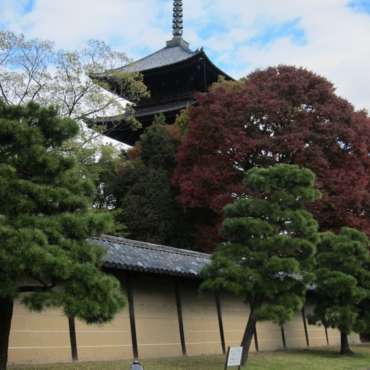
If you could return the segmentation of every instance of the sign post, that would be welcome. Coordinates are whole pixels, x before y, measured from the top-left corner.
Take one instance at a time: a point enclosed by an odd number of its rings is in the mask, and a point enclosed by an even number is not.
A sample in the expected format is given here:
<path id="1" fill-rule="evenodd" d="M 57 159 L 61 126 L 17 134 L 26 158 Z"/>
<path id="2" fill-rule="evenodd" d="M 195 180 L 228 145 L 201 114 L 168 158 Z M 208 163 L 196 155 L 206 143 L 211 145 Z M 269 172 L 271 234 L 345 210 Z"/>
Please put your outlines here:
<path id="1" fill-rule="evenodd" d="M 242 357 L 243 351 L 243 347 L 229 347 L 227 353 L 226 361 L 224 370 L 228 370 L 230 368 L 236 367 L 240 370 L 241 368 Z"/>

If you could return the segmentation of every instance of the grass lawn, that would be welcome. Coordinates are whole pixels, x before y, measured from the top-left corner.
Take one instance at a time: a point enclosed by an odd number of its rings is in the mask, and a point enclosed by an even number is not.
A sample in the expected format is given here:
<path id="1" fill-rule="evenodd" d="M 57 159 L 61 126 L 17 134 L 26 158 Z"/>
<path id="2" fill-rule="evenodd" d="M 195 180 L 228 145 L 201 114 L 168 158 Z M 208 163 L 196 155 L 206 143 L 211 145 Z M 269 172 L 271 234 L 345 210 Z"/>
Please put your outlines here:
<path id="1" fill-rule="evenodd" d="M 280 352 L 252 354 L 247 369 L 250 370 L 370 370 L 370 345 L 354 347 L 356 355 L 347 357 L 342 357 L 335 352 L 338 349 L 324 349 Z M 203 356 L 205 357 L 185 358 L 163 360 L 143 361 L 144 369 L 147 370 L 223 370 L 223 358 L 219 356 Z M 11 367 L 12 370 L 115 370 L 129 370 L 129 362 L 113 362 L 111 363 L 90 363 L 43 366 Z"/>

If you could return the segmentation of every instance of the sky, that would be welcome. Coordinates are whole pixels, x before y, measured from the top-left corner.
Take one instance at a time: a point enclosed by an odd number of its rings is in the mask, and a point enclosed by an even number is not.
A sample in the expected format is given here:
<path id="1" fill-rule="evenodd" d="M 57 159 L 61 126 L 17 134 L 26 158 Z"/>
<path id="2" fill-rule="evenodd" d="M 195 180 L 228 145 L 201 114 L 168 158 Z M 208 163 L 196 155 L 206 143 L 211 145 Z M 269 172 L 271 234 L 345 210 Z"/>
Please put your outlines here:
<path id="1" fill-rule="evenodd" d="M 370 109 L 370 0 L 184 0 L 184 37 L 193 49 L 203 47 L 212 60 L 227 73 L 236 78 L 243 77 L 255 70 L 281 64 L 302 66 L 326 77 L 336 85 L 338 94 L 353 103 L 357 109 Z M 171 38 L 172 0 L 0 0 L 0 29 L 23 33 L 28 37 L 53 40 L 57 47 L 69 49 L 79 48 L 89 39 L 103 40 L 117 50 L 123 51 L 131 58 L 139 58 L 159 49 Z"/>

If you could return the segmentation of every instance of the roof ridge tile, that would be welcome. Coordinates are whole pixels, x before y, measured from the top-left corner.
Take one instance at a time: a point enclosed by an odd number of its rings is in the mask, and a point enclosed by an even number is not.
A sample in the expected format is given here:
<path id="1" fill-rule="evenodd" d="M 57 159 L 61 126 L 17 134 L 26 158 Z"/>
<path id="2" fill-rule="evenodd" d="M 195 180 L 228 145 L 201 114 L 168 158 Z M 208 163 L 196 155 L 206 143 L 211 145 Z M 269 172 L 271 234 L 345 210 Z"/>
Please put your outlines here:
<path id="1" fill-rule="evenodd" d="M 111 241 L 115 242 L 119 244 L 125 244 L 130 243 L 136 247 L 146 249 L 150 249 L 175 254 L 203 257 L 203 258 L 208 259 L 212 256 L 206 253 L 197 251 L 184 249 L 147 242 L 140 241 L 126 238 L 108 235 L 103 235 L 99 237 L 90 238 L 94 240 Z"/>

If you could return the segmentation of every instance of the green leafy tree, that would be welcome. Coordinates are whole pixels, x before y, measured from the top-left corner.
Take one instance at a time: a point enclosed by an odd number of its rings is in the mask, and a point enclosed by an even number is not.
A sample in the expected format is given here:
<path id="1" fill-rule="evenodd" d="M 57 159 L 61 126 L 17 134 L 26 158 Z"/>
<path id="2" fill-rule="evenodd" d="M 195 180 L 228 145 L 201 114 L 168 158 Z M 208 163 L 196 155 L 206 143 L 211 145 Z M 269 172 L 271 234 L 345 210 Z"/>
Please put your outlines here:
<path id="1" fill-rule="evenodd" d="M 99 146 L 99 157 L 87 166 L 88 174 L 93 180 L 97 187 L 97 191 L 96 198 L 94 202 L 95 207 L 102 209 L 113 209 L 115 205 L 115 200 L 113 192 L 114 191 L 113 186 L 118 169 L 124 159 L 121 152 L 117 150 L 114 146 L 108 145 Z"/>
<path id="2" fill-rule="evenodd" d="M 156 170 L 149 168 L 142 164 L 138 163 L 125 171 L 121 180 L 121 191 L 125 189 L 125 193 L 119 203 L 119 207 L 122 211 L 119 220 L 127 226 L 130 238 L 155 243 L 174 245 L 176 219 L 178 218 L 178 209 L 167 173 L 163 170 Z"/>
<path id="3" fill-rule="evenodd" d="M 113 146 L 111 145 L 98 146 L 90 148 L 85 147 L 77 151 L 81 155 L 77 157 L 78 161 L 82 160 L 84 151 L 87 155 L 90 150 L 95 149 L 93 157 L 86 156 L 86 161 L 83 167 L 87 176 L 94 182 L 96 189 L 96 196 L 94 200 L 94 208 L 110 213 L 112 215 L 114 222 L 114 227 L 110 232 L 111 235 L 125 237 L 128 233 L 127 227 L 121 220 L 122 210 L 116 206 L 117 202 L 114 193 L 114 186 L 119 168 L 126 160 L 123 153 Z M 99 153 L 97 158 L 97 153 Z"/>
<path id="4" fill-rule="evenodd" d="M 189 109 L 191 108 L 186 108 L 181 111 L 176 118 L 175 123 L 176 126 L 180 131 L 182 135 L 186 135 L 188 129 L 189 121 Z"/>
<path id="5" fill-rule="evenodd" d="M 141 154 L 141 159 L 146 166 L 157 170 L 162 169 L 171 174 L 173 171 L 176 164 L 176 153 L 179 143 L 179 139 L 170 131 L 175 129 L 164 125 L 164 124 L 160 115 L 154 121 L 153 126 L 148 128 L 140 138 Z"/>
<path id="6" fill-rule="evenodd" d="M 339 329 L 341 333 L 341 354 L 352 354 L 347 336 L 352 332 L 361 332 L 368 327 L 369 319 L 367 311 L 361 312 L 361 303 L 366 299 L 370 299 L 370 272 L 368 268 L 370 259 L 369 252 L 369 240 L 365 234 L 357 230 L 344 227 L 338 235 L 331 232 L 323 233 L 317 246 L 317 268 L 314 295 L 313 294 L 315 304 L 313 313 L 309 320 L 314 323 L 320 323 L 326 326 Z"/>
<path id="7" fill-rule="evenodd" d="M 201 289 L 227 290 L 241 297 L 250 307 L 250 312 L 242 343 L 245 361 L 248 355 L 256 321 L 261 320 L 271 320 L 281 325 L 288 320 L 303 306 L 307 287 L 313 277 L 312 273 L 314 261 L 315 246 L 318 240 L 318 224 L 311 214 L 304 208 L 305 202 L 315 201 L 320 196 L 314 186 L 315 176 L 310 170 L 293 165 L 282 164 L 266 168 L 254 168 L 246 172 L 245 183 L 255 195 L 241 198 L 224 208 L 225 218 L 222 229 L 222 234 L 225 240 L 216 250 L 212 257 L 212 262 L 203 272 L 204 281 Z"/>
<path id="8" fill-rule="evenodd" d="M 177 193 L 171 182 L 172 174 L 176 164 L 176 151 L 181 139 L 181 132 L 176 126 L 165 126 L 164 117 L 157 116 L 153 125 L 146 129 L 139 142 L 129 154 L 129 160 L 123 163 L 115 180 L 114 195 L 117 201 L 116 207 L 122 210 L 119 220 L 127 226 L 130 238 L 156 243 L 166 244 L 178 247 L 189 248 L 193 245 L 192 240 L 192 230 L 188 217 L 176 200 Z"/>
<path id="9" fill-rule="evenodd" d="M 64 151 L 63 144 L 78 134 L 78 125 L 70 118 L 60 118 L 54 108 L 42 108 L 34 103 L 16 107 L 0 103 L 0 226 L 0 370 L 6 370 L 8 344 L 14 301 L 19 300 L 32 310 L 40 310 L 50 307 L 61 307 L 68 317 L 78 317 L 89 323 L 95 322 L 102 323 L 111 319 L 117 311 L 123 307 L 125 301 L 117 280 L 101 272 L 103 250 L 87 240 L 91 237 L 109 231 L 112 226 L 111 217 L 104 213 L 96 213 L 91 206 L 95 196 L 95 186 L 84 174 L 74 157 L 67 155 Z"/>

